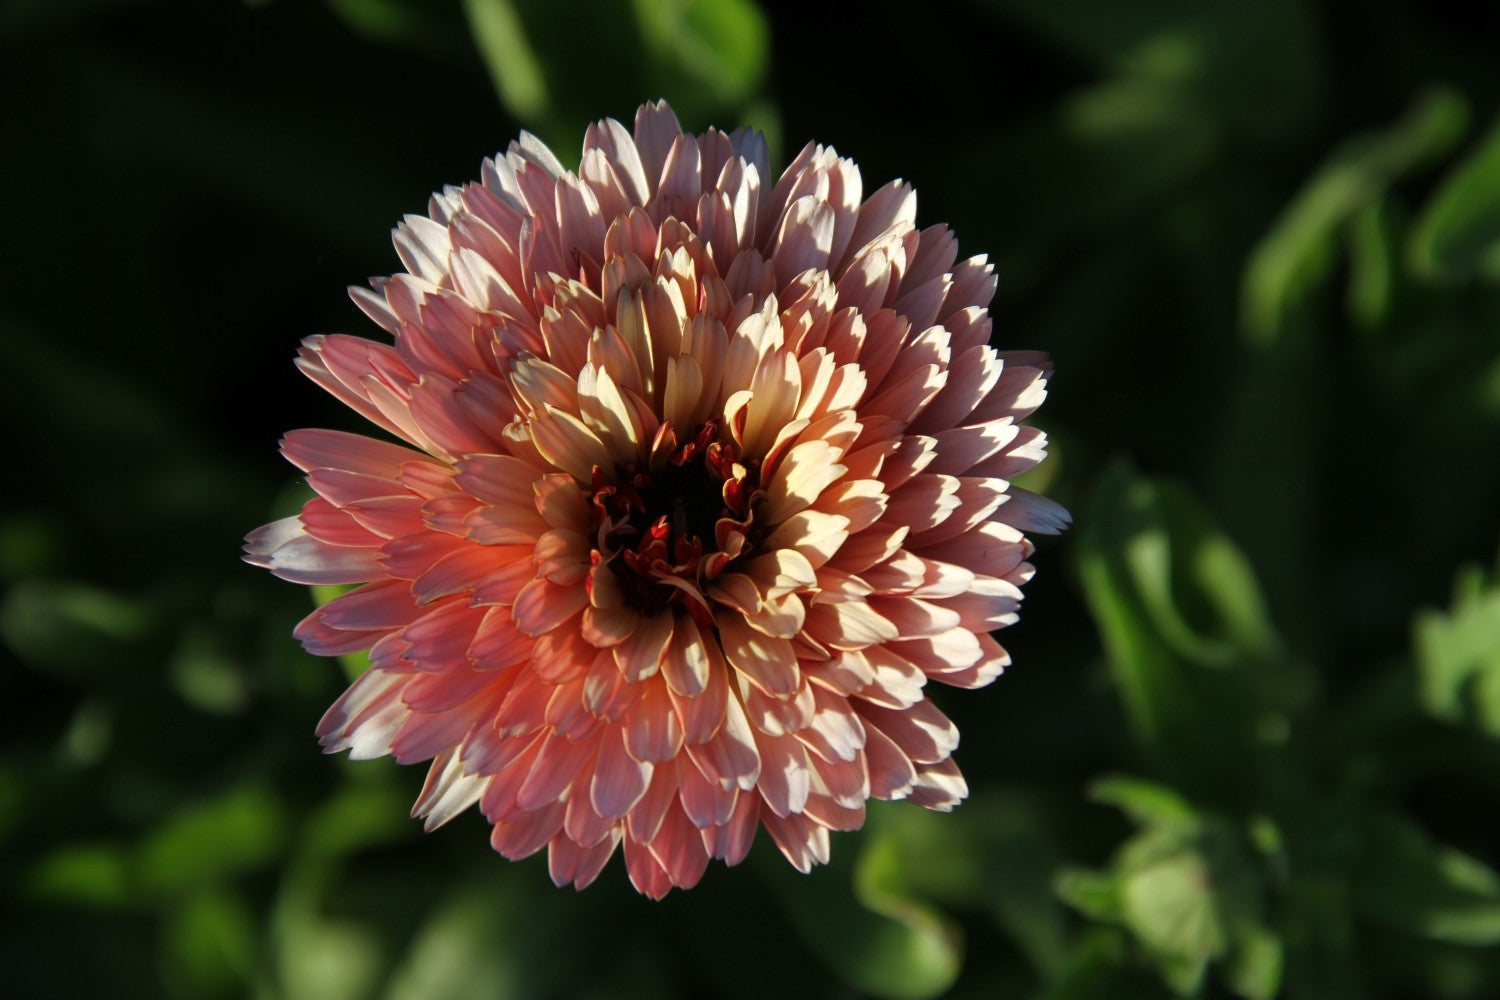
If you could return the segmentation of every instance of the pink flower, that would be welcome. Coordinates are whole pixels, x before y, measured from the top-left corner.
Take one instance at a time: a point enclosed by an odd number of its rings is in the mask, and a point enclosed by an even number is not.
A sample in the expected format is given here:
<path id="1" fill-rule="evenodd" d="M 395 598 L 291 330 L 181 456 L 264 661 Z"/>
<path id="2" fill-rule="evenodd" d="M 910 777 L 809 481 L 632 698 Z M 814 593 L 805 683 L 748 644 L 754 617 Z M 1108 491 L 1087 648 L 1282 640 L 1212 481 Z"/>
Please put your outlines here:
<path id="1" fill-rule="evenodd" d="M 1032 549 L 1024 532 L 1057 532 L 1068 520 L 1058 505 L 1007 482 L 1043 458 L 1045 436 L 1021 422 L 1044 400 L 1045 356 L 989 348 L 994 277 L 983 256 L 957 261 L 957 241 L 945 226 L 916 229 L 914 190 L 895 181 L 866 196 L 855 164 L 811 143 L 772 185 L 764 137 L 748 131 L 686 135 L 664 102 L 638 110 L 633 134 L 613 119 L 589 127 L 577 176 L 530 134 L 482 167 L 482 181 L 433 195 L 427 216 L 408 216 L 393 237 L 407 271 L 351 293 L 394 344 L 343 335 L 309 337 L 297 362 L 307 376 L 405 445 L 324 429 L 288 433 L 282 450 L 318 493 L 300 513 L 250 534 L 246 559 L 294 583 L 360 585 L 313 612 L 295 631 L 307 650 L 324 656 L 369 649 L 372 665 L 331 708 L 317 729 L 326 750 L 433 763 L 414 811 L 431 830 L 476 803 L 492 825 L 493 848 L 513 860 L 546 848 L 554 882 L 587 886 L 621 844 L 632 883 L 652 898 L 698 882 L 711 857 L 738 864 L 761 825 L 798 870 L 828 860 L 829 831 L 859 828 L 870 797 L 950 810 L 968 791 L 952 756 L 959 733 L 923 692 L 927 681 L 974 688 L 994 680 L 1010 659 L 988 633 L 1014 621 Z"/>

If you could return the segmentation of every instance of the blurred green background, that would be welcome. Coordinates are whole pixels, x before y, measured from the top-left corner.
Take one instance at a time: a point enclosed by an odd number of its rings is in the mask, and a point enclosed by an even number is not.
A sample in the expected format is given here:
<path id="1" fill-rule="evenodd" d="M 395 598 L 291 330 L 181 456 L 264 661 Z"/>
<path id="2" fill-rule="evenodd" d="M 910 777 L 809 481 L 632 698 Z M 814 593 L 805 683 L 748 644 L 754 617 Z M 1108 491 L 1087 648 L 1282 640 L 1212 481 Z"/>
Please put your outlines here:
<path id="1" fill-rule="evenodd" d="M 0 637 L 6 650 L 0 818 L 6 920 L 0 942 L 11 997 L 343 998 L 773 996 L 1484 998 L 1500 988 L 1500 59 L 1500 14 L 1493 5 L 1281 0 L 986 0 L 759 5 L 749 0 L 259 0 L 10 0 L 0 5 L 5 211 L 0 297 L 11 462 L 0 520 Z M 996 343 L 1052 351 L 1058 371 L 1041 419 L 1057 447 L 1034 483 L 1074 509 L 1075 530 L 1042 544 L 1022 623 L 1003 634 L 1016 666 L 988 690 L 938 699 L 960 724 L 972 799 L 950 817 L 876 804 L 865 832 L 836 836 L 830 867 L 798 877 L 763 837 L 742 869 L 713 866 L 699 887 L 654 904 L 635 896 L 617 862 L 583 895 L 552 888 L 541 856 L 515 866 L 491 854 L 476 812 L 427 837 L 406 817 L 421 771 L 319 756 L 311 728 L 345 681 L 338 664 L 304 656 L 288 636 L 310 595 L 237 561 L 243 532 L 295 507 L 301 490 L 274 444 L 292 426 L 360 427 L 291 368 L 296 342 L 315 331 L 374 333 L 341 289 L 398 267 L 386 230 L 527 127 L 576 160 L 584 123 L 665 95 L 691 129 L 754 123 L 770 135 L 780 164 L 813 137 L 858 160 L 869 190 L 899 175 L 917 186 L 920 224 L 944 221 L 997 264 Z"/>

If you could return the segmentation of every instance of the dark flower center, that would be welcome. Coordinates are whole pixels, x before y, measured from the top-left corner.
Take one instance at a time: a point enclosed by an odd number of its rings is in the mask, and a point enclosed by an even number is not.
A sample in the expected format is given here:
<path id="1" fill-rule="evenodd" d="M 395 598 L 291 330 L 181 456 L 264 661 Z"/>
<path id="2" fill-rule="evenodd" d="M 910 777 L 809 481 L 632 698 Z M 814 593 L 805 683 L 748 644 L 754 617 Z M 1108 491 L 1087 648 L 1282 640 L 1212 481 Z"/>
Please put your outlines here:
<path id="1" fill-rule="evenodd" d="M 701 456 L 696 456 L 680 465 L 669 461 L 662 470 L 643 477 L 648 481 L 642 491 L 645 513 L 635 524 L 641 531 L 649 531 L 650 526 L 664 520 L 669 530 L 669 548 L 675 549 L 675 542 L 701 543 L 704 554 L 717 551 L 715 527 L 718 520 L 729 513 L 723 501 L 723 480 L 710 472 Z"/>
<path id="2" fill-rule="evenodd" d="M 740 464 L 734 446 L 717 440 L 718 422 L 710 420 L 679 446 L 673 437 L 647 469 L 631 462 L 617 467 L 612 480 L 596 467 L 590 503 L 597 552 L 619 580 L 626 604 L 648 617 L 672 606 L 684 606 L 705 625 L 712 621 L 702 587 L 747 551 L 751 532 L 753 492 L 757 486 L 759 463 Z"/>

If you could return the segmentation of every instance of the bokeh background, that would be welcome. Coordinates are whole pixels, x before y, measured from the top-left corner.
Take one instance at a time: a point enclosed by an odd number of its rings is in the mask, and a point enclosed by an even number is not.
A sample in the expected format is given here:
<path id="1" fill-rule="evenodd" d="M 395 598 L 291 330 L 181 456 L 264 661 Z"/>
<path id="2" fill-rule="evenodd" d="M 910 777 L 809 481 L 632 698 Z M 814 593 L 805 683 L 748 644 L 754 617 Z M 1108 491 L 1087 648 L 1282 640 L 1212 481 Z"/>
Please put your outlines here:
<path id="1" fill-rule="evenodd" d="M 1500 209 L 1500 16 L 1493 5 L 1290 0 L 977 0 L 761 5 L 749 0 L 195 0 L 11 0 L 0 6 L 1 309 L 8 462 L 0 518 L 0 634 L 4 647 L 0 776 L 4 979 L 10 997 L 315 998 L 783 996 L 1482 998 L 1500 995 Z M 291 368 L 298 339 L 319 331 L 374 333 L 342 288 L 398 268 L 387 229 L 527 127 L 575 162 L 585 123 L 662 95 L 690 128 L 760 126 L 783 163 L 813 137 L 858 160 L 869 189 L 901 175 L 919 190 L 919 224 L 945 221 L 997 266 L 996 344 L 1051 351 L 1058 371 L 1040 421 L 1056 448 L 1032 481 L 1076 512 L 1071 534 L 1041 543 L 1022 621 L 1003 635 L 1016 665 L 988 690 L 939 700 L 960 724 L 972 799 L 950 817 L 876 803 L 864 832 L 835 836 L 832 865 L 799 877 L 763 838 L 740 869 L 712 866 L 699 888 L 652 904 L 633 893 L 617 861 L 582 895 L 552 888 L 541 856 L 513 865 L 490 853 L 477 812 L 425 837 L 406 816 L 421 770 L 319 756 L 311 728 L 347 680 L 346 665 L 305 656 L 288 635 L 310 595 L 237 561 L 243 533 L 296 507 L 304 490 L 274 449 L 291 426 L 360 427 Z"/>

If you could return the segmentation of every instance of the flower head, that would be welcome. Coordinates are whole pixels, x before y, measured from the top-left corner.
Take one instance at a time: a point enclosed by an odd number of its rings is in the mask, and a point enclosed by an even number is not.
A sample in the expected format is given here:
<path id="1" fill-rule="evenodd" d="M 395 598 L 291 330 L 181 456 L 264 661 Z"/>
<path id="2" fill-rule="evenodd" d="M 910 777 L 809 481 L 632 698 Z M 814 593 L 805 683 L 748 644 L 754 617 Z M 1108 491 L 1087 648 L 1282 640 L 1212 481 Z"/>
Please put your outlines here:
<path id="1" fill-rule="evenodd" d="M 512 859 L 546 848 L 555 882 L 588 885 L 620 845 L 634 886 L 652 897 L 697 883 L 711 858 L 740 862 L 761 825 L 797 869 L 828 860 L 829 831 L 859 828 L 871 797 L 948 810 L 967 794 L 952 755 L 959 733 L 923 691 L 927 681 L 977 688 L 998 676 L 1009 657 L 988 633 L 1014 621 L 1032 548 L 1023 533 L 1056 531 L 1068 520 L 1060 507 L 1007 482 L 1043 458 L 1044 435 L 1022 422 L 1042 402 L 1049 365 L 1043 354 L 998 352 L 988 346 L 994 278 L 983 256 L 961 260 L 947 227 L 915 228 L 915 192 L 895 181 L 866 196 L 855 164 L 811 143 L 772 184 L 765 139 L 750 131 L 688 135 L 661 102 L 638 110 L 633 133 L 611 119 L 589 127 L 576 176 L 530 134 L 482 167 L 482 181 L 434 194 L 427 216 L 408 216 L 393 236 L 406 271 L 351 293 L 393 343 L 342 335 L 309 337 L 297 364 L 317 383 L 404 445 L 328 429 L 289 432 L 282 449 L 317 492 L 300 513 L 250 534 L 247 559 L 294 583 L 359 585 L 305 618 L 295 636 L 317 655 L 369 650 L 371 663 L 317 727 L 326 750 L 432 764 L 414 811 L 433 829 L 476 803 L 492 825 L 493 848 Z"/>

